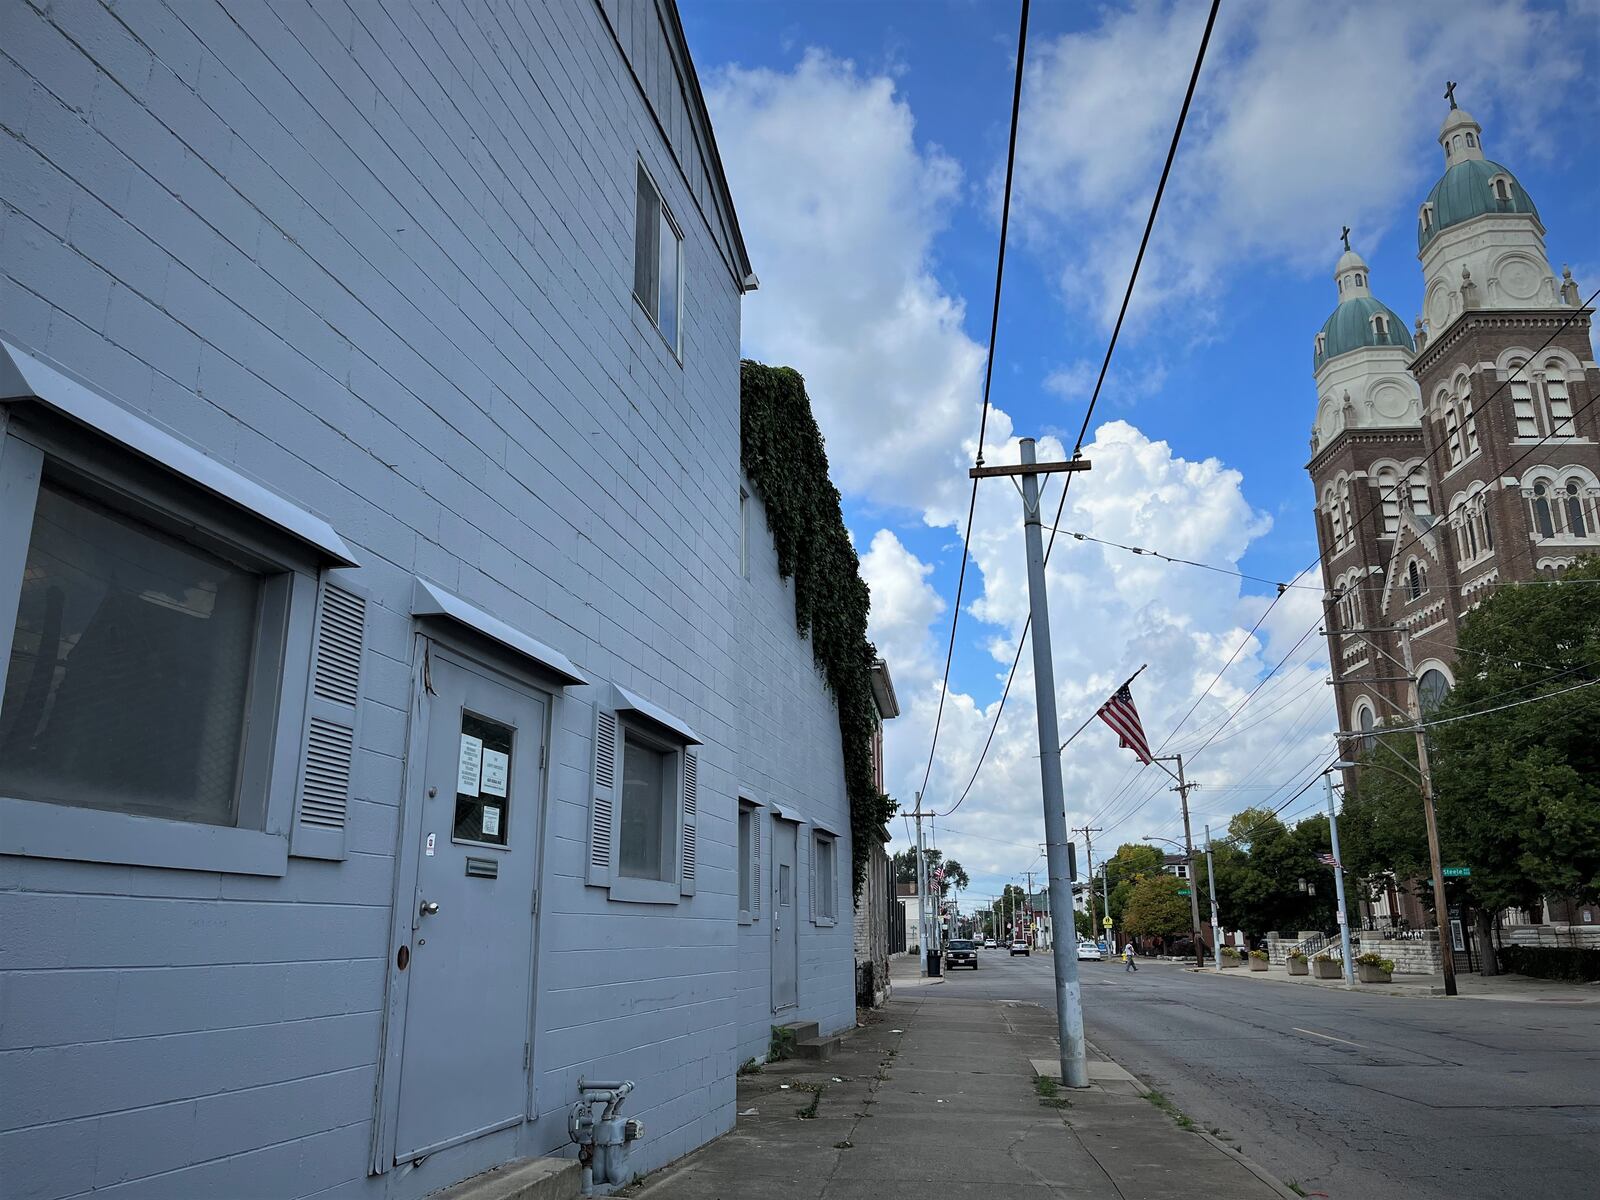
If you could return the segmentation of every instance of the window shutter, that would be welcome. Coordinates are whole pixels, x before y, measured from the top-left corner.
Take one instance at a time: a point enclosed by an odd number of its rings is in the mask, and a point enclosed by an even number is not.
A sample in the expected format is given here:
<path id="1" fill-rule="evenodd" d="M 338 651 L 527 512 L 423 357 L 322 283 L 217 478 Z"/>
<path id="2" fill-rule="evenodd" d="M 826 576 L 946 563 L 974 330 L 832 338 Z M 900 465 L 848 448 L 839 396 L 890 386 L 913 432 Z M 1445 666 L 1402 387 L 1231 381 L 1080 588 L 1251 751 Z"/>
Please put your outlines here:
<path id="1" fill-rule="evenodd" d="M 753 863 L 751 869 L 751 906 L 750 911 L 752 918 L 758 918 L 762 904 L 762 829 L 767 819 L 765 809 L 756 808 L 752 812 L 752 845 Z"/>
<path id="2" fill-rule="evenodd" d="M 617 775 L 620 752 L 618 722 L 614 712 L 597 705 L 596 711 L 594 772 L 590 818 L 587 882 L 592 885 L 609 886 L 614 872 L 617 846 Z"/>
<path id="3" fill-rule="evenodd" d="M 291 853 L 299 857 L 339 860 L 346 858 L 346 837 L 357 734 L 367 600 L 364 595 L 347 585 L 323 579 L 317 612 L 302 761 L 296 796 L 296 812 L 291 838 Z"/>
<path id="4" fill-rule="evenodd" d="M 807 839 L 808 853 L 808 869 L 809 885 L 808 889 L 810 913 L 810 919 L 815 924 L 819 918 L 819 912 L 817 902 L 817 839 L 814 832 L 808 831 Z"/>
<path id="5" fill-rule="evenodd" d="M 680 893 L 686 896 L 695 894 L 697 870 L 697 785 L 698 757 L 695 753 L 685 750 L 683 754 L 682 852 Z"/>

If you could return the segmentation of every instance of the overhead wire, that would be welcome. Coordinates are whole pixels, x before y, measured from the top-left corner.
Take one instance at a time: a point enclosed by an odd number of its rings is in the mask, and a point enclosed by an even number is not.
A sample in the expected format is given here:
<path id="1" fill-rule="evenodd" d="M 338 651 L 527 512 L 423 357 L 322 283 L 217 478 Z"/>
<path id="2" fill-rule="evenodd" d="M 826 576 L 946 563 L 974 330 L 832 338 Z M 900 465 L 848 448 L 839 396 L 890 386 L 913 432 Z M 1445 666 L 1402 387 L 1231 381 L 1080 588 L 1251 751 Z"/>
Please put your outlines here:
<path id="1" fill-rule="evenodd" d="M 1128 311 L 1195 93 L 1220 5 L 1220 0 L 1212 0 L 1190 77 L 1135 259 L 1114 326 L 1070 457 L 1079 458 Z M 1031 626 L 1031 615 L 1024 622 L 1011 668 L 987 736 L 966 787 L 945 815 L 955 812 L 969 795 L 992 745 Z M 1063 483 L 1044 558 L 1046 566 L 1053 549 L 1072 480 L 1070 472 Z M 1020 58 L 1018 93 L 1020 98 Z"/>

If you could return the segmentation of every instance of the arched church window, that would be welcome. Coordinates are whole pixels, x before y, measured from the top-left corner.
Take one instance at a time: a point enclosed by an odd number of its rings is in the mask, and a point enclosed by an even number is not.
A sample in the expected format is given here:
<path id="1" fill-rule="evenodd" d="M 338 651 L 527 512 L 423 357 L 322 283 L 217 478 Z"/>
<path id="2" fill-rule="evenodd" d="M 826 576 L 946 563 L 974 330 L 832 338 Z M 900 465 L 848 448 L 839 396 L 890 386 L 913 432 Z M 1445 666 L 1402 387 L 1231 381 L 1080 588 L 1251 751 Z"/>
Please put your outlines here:
<path id="1" fill-rule="evenodd" d="M 1534 523 L 1539 536 L 1545 539 L 1554 538 L 1555 533 L 1548 485 L 1542 481 L 1533 484 L 1532 508 Z"/>
<path id="2" fill-rule="evenodd" d="M 1476 144 L 1474 134 L 1469 131 L 1466 135 L 1466 143 L 1468 147 L 1474 147 Z"/>
<path id="3" fill-rule="evenodd" d="M 1409 598 L 1414 601 L 1421 597 L 1423 591 L 1422 578 L 1417 562 L 1413 559 L 1408 566 L 1408 584 Z"/>
<path id="4" fill-rule="evenodd" d="M 1343 520 L 1348 541 L 1353 542 L 1356 534 L 1356 527 L 1353 519 L 1350 489 L 1347 484 L 1341 495 L 1341 503 L 1343 511 Z"/>
<path id="5" fill-rule="evenodd" d="M 1375 715 L 1371 706 L 1364 703 L 1357 710 L 1357 727 L 1361 734 L 1357 744 L 1360 752 L 1365 753 L 1373 749 L 1375 741 Z"/>
<path id="6" fill-rule="evenodd" d="M 1552 437 L 1575 437 L 1572 410 L 1567 382 L 1560 361 L 1553 361 L 1547 364 L 1544 384 L 1549 414 Z"/>
<path id="7" fill-rule="evenodd" d="M 1511 197 L 1507 181 L 1503 178 L 1499 178 L 1494 181 L 1494 192 L 1497 200 L 1503 202 L 1509 202 Z"/>
<path id="8" fill-rule="evenodd" d="M 1582 489 L 1579 479 L 1568 479 L 1565 488 L 1565 501 L 1568 533 L 1574 537 L 1583 538 L 1588 536 L 1585 517 Z"/>
<path id="9" fill-rule="evenodd" d="M 1383 520 L 1383 536 L 1393 536 L 1398 528 L 1400 506 L 1399 481 L 1394 472 L 1387 469 L 1379 473 L 1378 482 Z"/>
<path id="10" fill-rule="evenodd" d="M 1438 709 L 1450 691 L 1449 681 L 1442 671 L 1435 668 L 1429 668 L 1423 672 L 1418 681 L 1418 688 L 1423 716 L 1430 716 Z"/>
<path id="11" fill-rule="evenodd" d="M 1425 204 L 1421 207 L 1420 214 L 1420 218 L 1423 230 L 1426 233 L 1431 232 L 1433 228 L 1433 211 L 1431 205 Z"/>
<path id="12" fill-rule="evenodd" d="M 1388 330 L 1386 318 L 1381 314 L 1375 314 L 1373 318 L 1373 325 L 1374 331 L 1378 339 L 1385 340 L 1388 334 Z"/>
<path id="13" fill-rule="evenodd" d="M 1425 516 L 1431 514 L 1431 505 L 1426 478 L 1420 474 L 1414 473 L 1409 477 L 1409 487 L 1412 510 L 1419 515 Z"/>
<path id="14" fill-rule="evenodd" d="M 1445 422 L 1448 450 L 1450 461 L 1452 467 L 1460 465 L 1464 460 L 1458 414 L 1453 406 L 1447 406 L 1445 410 Z"/>
<path id="15" fill-rule="evenodd" d="M 1314 347 L 1314 351 L 1316 355 L 1320 357 L 1325 353 L 1326 343 L 1326 335 L 1320 332 L 1315 336 Z"/>
<path id="16" fill-rule="evenodd" d="M 1494 551 L 1492 525 L 1487 516 L 1487 507 L 1488 493 L 1480 493 L 1475 502 L 1473 516 L 1479 527 L 1480 540 L 1485 554 Z"/>

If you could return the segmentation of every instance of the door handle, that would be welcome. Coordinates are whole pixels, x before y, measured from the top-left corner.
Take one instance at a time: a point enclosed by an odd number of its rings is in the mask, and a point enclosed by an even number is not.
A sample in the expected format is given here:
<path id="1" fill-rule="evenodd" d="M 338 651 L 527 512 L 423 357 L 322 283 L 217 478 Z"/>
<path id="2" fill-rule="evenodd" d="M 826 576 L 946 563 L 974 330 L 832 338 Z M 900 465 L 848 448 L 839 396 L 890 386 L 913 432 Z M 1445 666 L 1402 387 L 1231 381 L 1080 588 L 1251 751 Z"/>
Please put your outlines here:
<path id="1" fill-rule="evenodd" d="M 437 914 L 439 910 L 439 903 L 435 901 L 423 900 L 420 905 L 420 913 L 425 916 Z"/>

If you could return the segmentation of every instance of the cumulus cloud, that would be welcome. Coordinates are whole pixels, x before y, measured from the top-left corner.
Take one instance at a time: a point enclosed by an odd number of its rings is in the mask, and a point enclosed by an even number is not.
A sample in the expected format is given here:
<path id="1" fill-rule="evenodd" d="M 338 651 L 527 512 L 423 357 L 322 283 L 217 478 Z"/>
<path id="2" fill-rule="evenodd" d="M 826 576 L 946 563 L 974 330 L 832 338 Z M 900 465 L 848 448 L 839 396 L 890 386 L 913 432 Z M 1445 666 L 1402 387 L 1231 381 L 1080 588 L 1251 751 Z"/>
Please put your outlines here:
<path id="1" fill-rule="evenodd" d="M 836 481 L 844 491 L 885 503 L 920 508 L 946 489 L 976 415 L 984 352 L 963 330 L 964 304 L 941 286 L 934 273 L 933 243 L 961 189 L 961 168 L 936 147 L 918 145 L 913 115 L 889 75 L 865 75 L 853 63 L 812 48 L 791 72 L 730 67 L 712 73 L 706 92 L 723 158 L 762 288 L 743 302 L 743 346 L 748 355 L 794 365 L 805 373 Z"/>
<path id="2" fill-rule="evenodd" d="M 1138 315 L 1178 299 L 1221 293 L 1235 277 L 1269 261 L 1307 271 L 1331 268 L 1342 224 L 1368 249 L 1386 235 L 1410 235 L 1416 202 L 1443 165 L 1434 137 L 1446 108 L 1441 94 L 1446 78 L 1458 80 L 1460 100 L 1484 123 L 1487 148 L 1516 145 L 1522 155 L 1551 152 L 1541 121 L 1582 71 L 1582 54 L 1550 55 L 1551 43 L 1568 43 L 1552 11 L 1529 1 L 1469 0 L 1448 8 L 1359 0 L 1337 5 L 1236 4 L 1223 7 L 1134 303 Z M 1018 155 L 1017 215 L 1036 252 L 1054 261 L 1064 299 L 1109 326 L 1121 297 L 1204 25 L 1204 6 L 1143 0 L 1127 8 L 1106 8 L 1097 26 L 1042 42 L 1028 71 Z M 1540 87 L 1507 87 L 1505 80 L 1533 78 Z"/>

